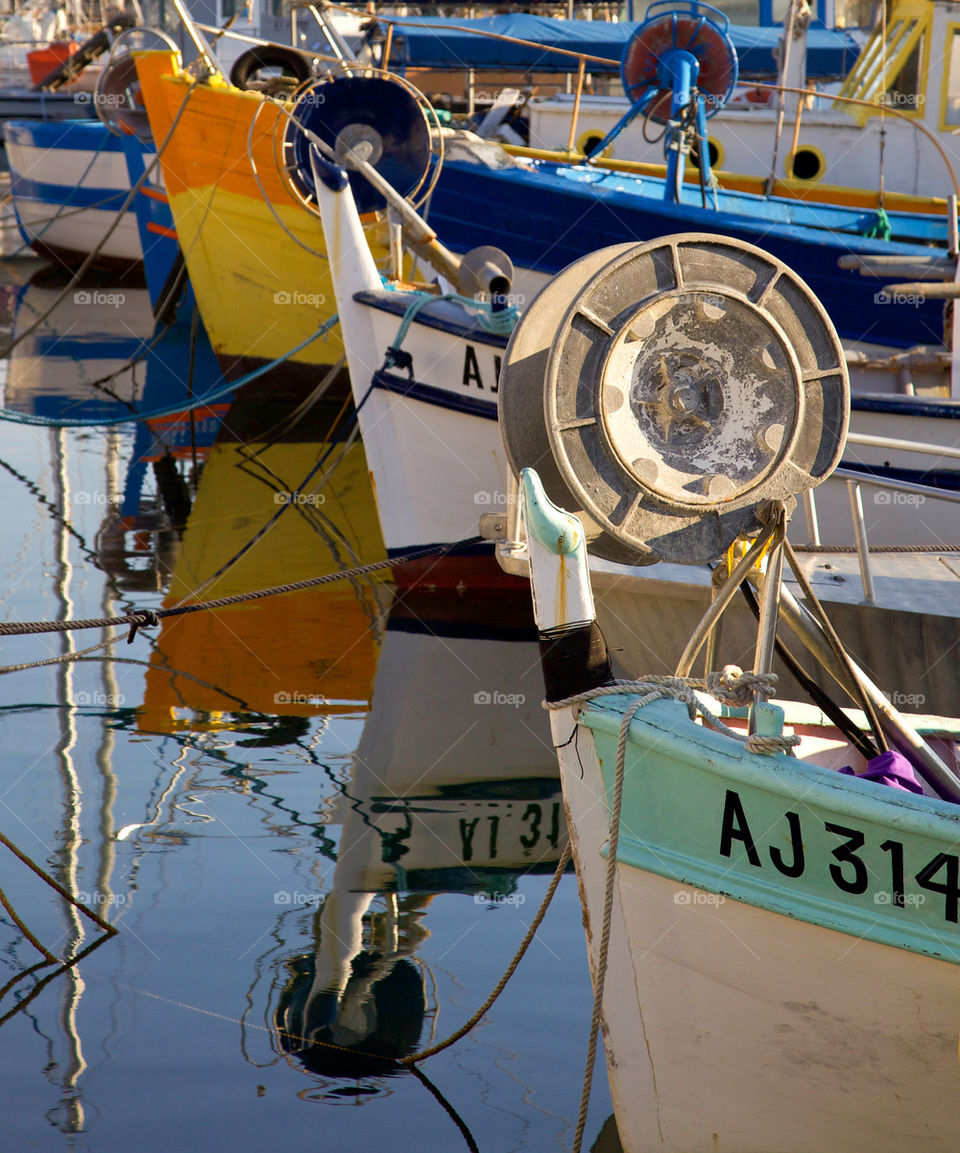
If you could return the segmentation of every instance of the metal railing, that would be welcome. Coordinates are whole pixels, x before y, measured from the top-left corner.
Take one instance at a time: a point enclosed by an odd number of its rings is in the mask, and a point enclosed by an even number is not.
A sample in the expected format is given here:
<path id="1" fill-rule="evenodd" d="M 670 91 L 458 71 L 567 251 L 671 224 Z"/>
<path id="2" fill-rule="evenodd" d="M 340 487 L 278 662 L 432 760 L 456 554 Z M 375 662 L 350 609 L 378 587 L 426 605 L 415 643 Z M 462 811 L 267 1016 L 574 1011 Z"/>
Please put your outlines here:
<path id="1" fill-rule="evenodd" d="M 960 491 L 947 490 L 930 485 L 875 476 L 840 466 L 831 477 L 846 483 L 865 602 L 872 604 L 876 602 L 875 588 L 870 560 L 870 549 L 863 507 L 861 489 L 865 486 L 950 503 L 960 504 Z M 867 434 L 849 433 L 847 439 L 848 444 L 880 449 L 911 452 L 924 456 L 960 460 L 960 447 L 942 446 Z M 804 496 L 804 507 L 811 543 L 815 548 L 821 545 L 814 490 L 808 490 Z M 909 546 L 904 546 L 903 552 L 909 552 Z M 927 548 L 917 543 L 916 548 Z"/>

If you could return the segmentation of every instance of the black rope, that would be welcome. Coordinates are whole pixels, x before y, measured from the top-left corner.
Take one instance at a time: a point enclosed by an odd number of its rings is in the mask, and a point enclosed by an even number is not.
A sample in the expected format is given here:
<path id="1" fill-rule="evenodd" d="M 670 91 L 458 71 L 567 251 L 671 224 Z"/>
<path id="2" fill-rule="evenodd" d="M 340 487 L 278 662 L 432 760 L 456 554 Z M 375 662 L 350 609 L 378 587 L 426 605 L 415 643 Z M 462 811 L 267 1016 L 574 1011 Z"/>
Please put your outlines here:
<path id="1" fill-rule="evenodd" d="M 387 559 L 330 574 L 212 600 L 157 610 L 139 610 L 120 616 L 91 619 L 44 622 L 0 622 L 0 636 L 24 635 L 129 625 L 131 630 L 127 640 L 132 640 L 140 628 L 158 625 L 162 619 L 184 615 L 200 611 L 208 611 L 247 602 L 304 590 L 347 579 L 351 579 L 389 568 L 395 568 L 422 558 L 447 554 L 457 548 L 473 546 L 485 540 L 480 535 L 463 540 L 416 549 L 400 557 Z"/>

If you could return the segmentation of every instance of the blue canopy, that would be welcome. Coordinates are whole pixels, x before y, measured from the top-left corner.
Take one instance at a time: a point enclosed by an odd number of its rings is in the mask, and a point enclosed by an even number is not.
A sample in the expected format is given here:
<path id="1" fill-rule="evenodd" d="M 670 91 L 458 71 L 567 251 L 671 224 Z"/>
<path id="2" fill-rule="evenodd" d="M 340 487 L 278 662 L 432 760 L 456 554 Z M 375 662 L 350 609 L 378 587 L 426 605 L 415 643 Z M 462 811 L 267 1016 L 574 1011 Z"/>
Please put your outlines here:
<path id="1" fill-rule="evenodd" d="M 473 19 L 414 17 L 392 20 L 395 26 L 390 65 L 448 70 L 483 69 L 548 72 L 576 72 L 578 60 L 543 50 L 549 46 L 606 58 L 609 64 L 588 62 L 588 72 L 617 72 L 624 47 L 639 24 L 559 19 L 520 13 Z M 856 42 L 846 31 L 817 28 L 808 31 L 807 75 L 823 78 L 844 76 L 860 51 Z M 730 35 L 738 53 L 740 76 L 775 76 L 778 68 L 774 54 L 783 28 L 731 25 Z M 475 32 L 490 32 L 536 42 L 545 47 L 529 47 L 481 36 Z M 378 26 L 385 35 L 386 25 Z"/>

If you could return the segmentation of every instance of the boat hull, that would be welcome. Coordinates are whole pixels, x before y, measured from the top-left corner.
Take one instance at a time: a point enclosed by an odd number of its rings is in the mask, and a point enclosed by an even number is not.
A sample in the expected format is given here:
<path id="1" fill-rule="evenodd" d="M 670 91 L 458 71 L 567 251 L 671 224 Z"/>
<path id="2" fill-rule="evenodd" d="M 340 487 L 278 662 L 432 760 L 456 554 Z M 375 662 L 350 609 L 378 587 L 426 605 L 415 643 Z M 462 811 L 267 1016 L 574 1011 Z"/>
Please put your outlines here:
<path id="1" fill-rule="evenodd" d="M 752 758 L 742 773 L 714 733 L 685 744 L 676 733 L 687 722 L 685 705 L 661 701 L 644 709 L 631 728 L 604 1006 L 608 1070 L 621 1140 L 628 1153 L 651 1150 L 772 1153 L 952 1148 L 960 1134 L 958 1042 L 960 997 L 956 980 L 960 940 L 943 896 L 917 885 L 912 876 L 940 849 L 950 854 L 959 814 L 943 803 L 843 777 L 781 758 Z M 567 744 L 573 719 L 564 711 L 553 719 L 566 808 L 584 907 L 589 952 L 596 977 L 617 717 L 606 716 L 602 732 L 581 730 L 575 751 Z M 879 846 L 901 844 L 907 875 L 902 906 L 892 900 L 891 855 Z M 862 860 L 867 889 L 858 895 L 840 888 L 830 866 L 849 887 L 861 871 L 851 858 Z M 849 846 L 853 831 L 864 834 L 863 850 Z M 794 836 L 785 814 L 794 812 L 800 831 Z"/>
<path id="2" fill-rule="evenodd" d="M 781 260 L 805 280 L 822 303 L 842 338 L 900 348 L 943 342 L 942 304 L 932 300 L 911 300 L 909 306 L 893 306 L 877 282 L 837 266 L 838 258 L 852 254 L 928 257 L 929 247 L 878 240 L 853 232 L 834 232 L 797 222 L 806 219 L 831 220 L 831 212 L 824 206 L 794 204 L 785 221 L 768 218 L 773 205 L 759 199 L 735 212 L 663 201 L 662 183 L 614 173 L 542 163 L 532 170 L 523 167 L 491 169 L 479 164 L 447 160 L 431 202 L 430 223 L 454 251 L 464 251 L 478 244 L 491 244 L 508 252 L 518 267 L 551 276 L 581 257 L 611 245 L 631 241 L 639 243 L 680 232 L 698 232 L 729 236 L 759 246 Z"/>
<path id="3" fill-rule="evenodd" d="M 190 81 L 176 72 L 170 53 L 144 53 L 138 59 L 138 74 L 155 138 L 164 139 L 179 115 L 176 129 L 161 159 L 172 216 L 199 307 L 225 376 L 230 380 L 286 356 L 284 371 L 298 371 L 305 365 L 309 379 L 319 382 L 313 368 L 334 365 L 344 350 L 335 324 L 321 337 L 320 330 L 331 325 L 336 310 L 321 222 L 297 200 L 279 174 L 278 147 L 284 124 L 282 106 L 251 92 L 243 92 L 215 79 L 190 91 Z M 378 259 L 386 255 L 374 236 L 372 246 Z"/>
<path id="4" fill-rule="evenodd" d="M 117 229 L 107 235 L 131 188 L 121 139 L 111 136 L 99 121 L 9 121 L 5 127 L 6 149 L 10 166 L 13 203 L 21 235 L 40 255 L 51 256 L 69 266 L 80 264 L 96 249 L 98 267 L 116 269 L 135 267 L 143 260 L 134 207 L 129 204 Z"/>

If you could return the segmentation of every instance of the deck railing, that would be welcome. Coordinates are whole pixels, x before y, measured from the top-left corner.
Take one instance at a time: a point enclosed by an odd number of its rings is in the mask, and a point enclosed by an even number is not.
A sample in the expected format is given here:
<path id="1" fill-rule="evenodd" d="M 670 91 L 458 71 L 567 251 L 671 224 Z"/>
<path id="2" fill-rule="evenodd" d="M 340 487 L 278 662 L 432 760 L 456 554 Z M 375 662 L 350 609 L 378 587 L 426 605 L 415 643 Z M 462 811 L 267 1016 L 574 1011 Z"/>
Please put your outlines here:
<path id="1" fill-rule="evenodd" d="M 950 503 L 960 504 L 960 491 L 952 491 L 921 483 L 884 478 L 841 467 L 834 471 L 832 477 L 846 482 L 864 597 L 867 603 L 875 603 L 875 589 L 870 562 L 870 549 L 863 508 L 861 490 L 863 486 Z M 849 433 L 846 443 L 865 447 L 907 452 L 947 459 L 960 460 L 960 447 L 943 446 L 867 434 Z M 804 493 L 804 509 L 811 546 L 821 547 L 814 489 Z M 910 546 L 904 546 L 903 551 L 908 552 Z M 951 551 L 945 546 L 944 551 Z"/>

